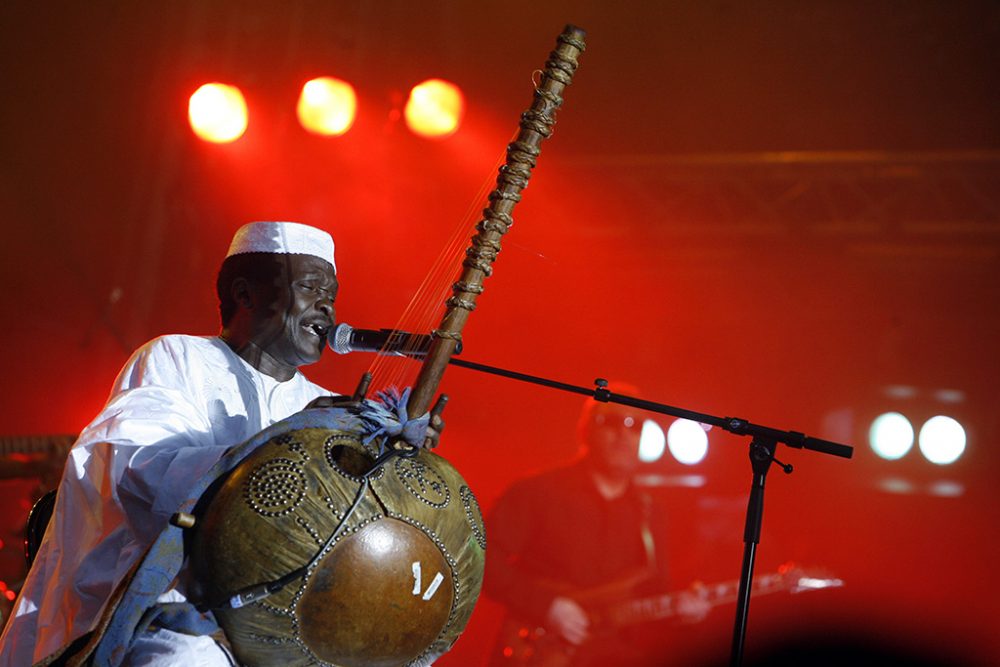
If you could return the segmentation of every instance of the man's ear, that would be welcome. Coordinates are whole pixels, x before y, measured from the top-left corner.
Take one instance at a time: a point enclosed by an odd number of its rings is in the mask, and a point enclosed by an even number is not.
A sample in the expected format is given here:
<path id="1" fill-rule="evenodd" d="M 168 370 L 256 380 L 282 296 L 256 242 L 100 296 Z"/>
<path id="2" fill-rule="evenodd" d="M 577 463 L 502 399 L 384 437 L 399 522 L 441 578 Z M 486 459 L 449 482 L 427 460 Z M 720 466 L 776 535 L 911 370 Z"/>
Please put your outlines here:
<path id="1" fill-rule="evenodd" d="M 247 309 L 252 309 L 254 302 L 254 297 L 252 288 L 248 280 L 242 277 L 238 277 L 231 282 L 230 292 L 231 296 L 236 304 L 240 307 Z"/>

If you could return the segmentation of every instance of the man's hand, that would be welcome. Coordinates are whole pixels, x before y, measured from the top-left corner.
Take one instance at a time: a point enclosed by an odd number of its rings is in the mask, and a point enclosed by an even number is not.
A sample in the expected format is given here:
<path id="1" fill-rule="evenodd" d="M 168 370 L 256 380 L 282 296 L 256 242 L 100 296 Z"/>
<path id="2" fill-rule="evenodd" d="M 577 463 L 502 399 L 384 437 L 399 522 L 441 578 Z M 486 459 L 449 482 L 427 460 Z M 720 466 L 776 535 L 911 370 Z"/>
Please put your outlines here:
<path id="1" fill-rule="evenodd" d="M 431 449 L 437 447 L 446 422 L 439 416 L 447 400 L 446 396 L 442 395 L 431 411 L 430 418 L 426 431 L 425 437 L 421 445 L 424 448 Z M 318 397 L 309 402 L 304 409 L 341 407 L 357 403 L 353 397 L 345 395 L 328 395 Z M 397 450 L 407 446 L 404 442 L 400 441 L 394 445 Z"/>
<path id="2" fill-rule="evenodd" d="M 546 615 L 547 625 L 561 637 L 577 647 L 589 638 L 589 619 L 586 613 L 580 605 L 571 599 L 563 597 L 555 597 L 552 602 Z"/>
<path id="3" fill-rule="evenodd" d="M 439 443 L 440 437 L 446 423 L 442 420 L 441 415 L 448 402 L 448 396 L 441 393 L 430 411 L 430 421 L 427 428 L 427 432 L 422 446 L 426 449 L 434 449 Z"/>
<path id="4" fill-rule="evenodd" d="M 423 443 L 424 449 L 434 449 L 439 443 L 440 437 L 446 424 L 440 416 L 432 413 L 427 429 L 426 436 Z"/>

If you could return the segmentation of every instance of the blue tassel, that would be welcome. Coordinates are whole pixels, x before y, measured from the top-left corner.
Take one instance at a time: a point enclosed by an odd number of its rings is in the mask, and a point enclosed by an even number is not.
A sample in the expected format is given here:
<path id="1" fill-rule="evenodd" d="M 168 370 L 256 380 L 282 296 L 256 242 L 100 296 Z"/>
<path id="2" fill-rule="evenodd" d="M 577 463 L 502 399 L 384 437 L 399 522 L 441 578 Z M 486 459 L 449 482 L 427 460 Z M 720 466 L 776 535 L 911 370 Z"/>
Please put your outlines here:
<path id="1" fill-rule="evenodd" d="M 364 399 L 359 416 L 365 422 L 366 444 L 381 436 L 388 438 L 400 437 L 411 446 L 419 447 L 423 444 L 430 421 L 429 411 L 414 419 L 409 419 L 407 412 L 407 405 L 412 390 L 409 386 L 401 392 L 394 386 L 377 392 L 374 400 Z M 382 454 L 384 449 L 384 441 L 379 453 Z"/>

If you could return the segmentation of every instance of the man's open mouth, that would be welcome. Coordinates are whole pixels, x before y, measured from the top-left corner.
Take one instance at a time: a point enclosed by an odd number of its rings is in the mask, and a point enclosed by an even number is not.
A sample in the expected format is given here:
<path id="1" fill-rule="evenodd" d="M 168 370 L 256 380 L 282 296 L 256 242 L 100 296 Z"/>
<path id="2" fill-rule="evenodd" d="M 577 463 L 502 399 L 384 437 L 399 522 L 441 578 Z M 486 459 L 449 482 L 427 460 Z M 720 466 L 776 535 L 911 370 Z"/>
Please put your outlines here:
<path id="1" fill-rule="evenodd" d="M 307 323 L 302 326 L 311 334 L 321 338 L 325 338 L 331 327 L 320 323 Z"/>

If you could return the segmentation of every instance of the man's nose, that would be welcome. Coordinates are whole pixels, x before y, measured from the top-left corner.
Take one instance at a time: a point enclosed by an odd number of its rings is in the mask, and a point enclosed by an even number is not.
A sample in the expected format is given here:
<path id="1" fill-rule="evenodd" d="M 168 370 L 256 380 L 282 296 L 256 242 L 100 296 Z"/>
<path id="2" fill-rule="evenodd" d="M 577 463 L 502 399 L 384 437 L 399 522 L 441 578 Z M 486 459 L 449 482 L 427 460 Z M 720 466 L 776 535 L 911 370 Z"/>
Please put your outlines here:
<path id="1" fill-rule="evenodd" d="M 332 319 L 334 314 L 334 302 L 332 298 L 324 296 L 319 299 L 316 304 L 317 309 L 318 309 Z"/>

